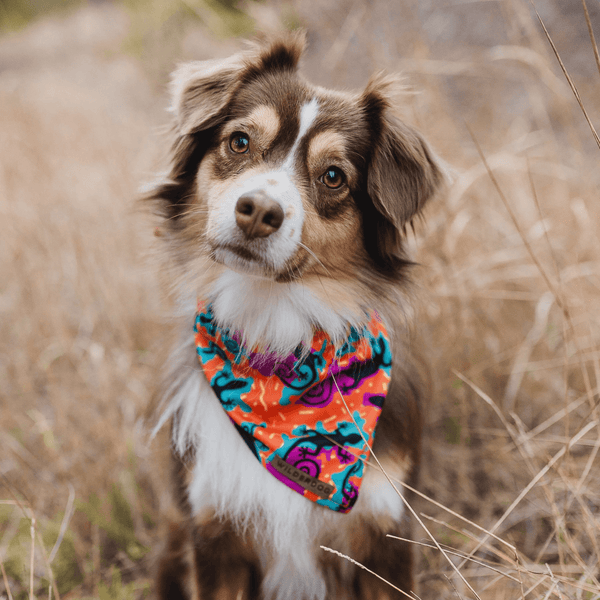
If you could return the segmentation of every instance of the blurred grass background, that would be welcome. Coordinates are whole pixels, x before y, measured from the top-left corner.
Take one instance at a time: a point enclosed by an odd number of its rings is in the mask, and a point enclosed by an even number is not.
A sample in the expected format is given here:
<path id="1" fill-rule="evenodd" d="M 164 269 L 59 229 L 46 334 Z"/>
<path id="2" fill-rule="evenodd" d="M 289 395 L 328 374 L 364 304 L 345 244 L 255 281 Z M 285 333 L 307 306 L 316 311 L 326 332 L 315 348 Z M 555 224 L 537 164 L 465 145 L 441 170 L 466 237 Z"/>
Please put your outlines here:
<path id="1" fill-rule="evenodd" d="M 465 555 L 477 548 L 477 563 L 448 555 L 480 598 L 600 599 L 600 429 L 598 408 L 600 373 L 599 149 L 528 1 L 524 0 L 350 0 L 247 1 L 223 0 L 3 0 L 0 9 L 0 597 L 134 599 L 150 597 L 158 495 L 150 482 L 153 466 L 142 417 L 154 384 L 153 352 L 164 328 L 157 280 L 149 253 L 152 231 L 135 209 L 136 189 L 164 164 L 168 74 L 179 61 L 228 55 L 253 33 L 307 27 L 309 44 L 302 69 L 313 82 L 336 88 L 360 88 L 374 69 L 401 71 L 416 93 L 406 98 L 405 117 L 420 128 L 455 172 L 449 193 L 427 209 L 426 222 L 412 239 L 424 298 L 418 322 L 429 347 L 435 393 L 428 408 L 421 491 L 454 512 L 420 499 L 415 506 L 438 541 Z M 600 77 L 580 0 L 537 0 L 536 5 L 594 123 L 598 123 Z M 421 598 L 475 598 L 438 550 L 417 545 L 419 592 Z M 589 1 L 591 27 L 600 28 L 600 5 Z M 426 532 L 416 527 L 415 540 L 431 545 Z M 476 524 L 502 539 L 486 537 Z"/>

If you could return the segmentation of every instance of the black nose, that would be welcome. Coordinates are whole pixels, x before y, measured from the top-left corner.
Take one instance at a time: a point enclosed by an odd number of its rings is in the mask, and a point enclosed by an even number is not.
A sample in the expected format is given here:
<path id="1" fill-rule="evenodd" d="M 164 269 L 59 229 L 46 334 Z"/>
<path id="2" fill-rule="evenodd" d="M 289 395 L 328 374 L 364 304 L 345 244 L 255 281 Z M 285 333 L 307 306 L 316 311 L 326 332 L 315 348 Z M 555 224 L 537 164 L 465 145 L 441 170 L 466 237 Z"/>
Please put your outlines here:
<path id="1" fill-rule="evenodd" d="M 250 239 L 267 237 L 279 229 L 284 219 L 284 214 L 280 205 L 263 191 L 259 190 L 244 194 L 237 200 L 235 211 L 236 223 L 245 234 Z"/>

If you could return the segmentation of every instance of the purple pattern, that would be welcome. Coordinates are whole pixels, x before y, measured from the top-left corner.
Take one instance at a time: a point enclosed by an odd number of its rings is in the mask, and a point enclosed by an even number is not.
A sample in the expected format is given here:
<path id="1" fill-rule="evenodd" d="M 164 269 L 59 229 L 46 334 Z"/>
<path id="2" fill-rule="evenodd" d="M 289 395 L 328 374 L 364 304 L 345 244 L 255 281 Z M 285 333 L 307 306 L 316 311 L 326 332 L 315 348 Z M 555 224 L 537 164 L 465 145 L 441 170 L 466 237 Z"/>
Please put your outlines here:
<path id="1" fill-rule="evenodd" d="M 257 370 L 262 375 L 267 377 L 275 374 L 281 378 L 290 377 L 293 373 L 294 366 L 297 360 L 293 353 L 284 359 L 275 353 L 267 353 L 263 354 L 259 353 L 251 352 L 248 358 L 250 368 Z"/>
<path id="2" fill-rule="evenodd" d="M 285 461 L 313 477 L 318 477 L 320 472 L 322 463 L 308 448 L 298 446 L 290 451 L 286 457 Z"/>
<path id="3" fill-rule="evenodd" d="M 331 378 L 327 378 L 306 391 L 296 402 L 306 406 L 322 408 L 327 406 L 332 401 L 335 391 Z"/>

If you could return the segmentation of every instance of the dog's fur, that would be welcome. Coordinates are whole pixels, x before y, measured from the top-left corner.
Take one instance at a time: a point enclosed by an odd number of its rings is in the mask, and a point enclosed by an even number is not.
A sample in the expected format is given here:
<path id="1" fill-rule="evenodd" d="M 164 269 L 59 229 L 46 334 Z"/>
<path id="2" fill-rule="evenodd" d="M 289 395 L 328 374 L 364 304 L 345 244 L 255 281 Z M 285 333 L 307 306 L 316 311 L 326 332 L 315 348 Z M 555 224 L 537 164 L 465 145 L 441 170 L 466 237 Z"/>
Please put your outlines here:
<path id="1" fill-rule="evenodd" d="M 391 477 L 414 483 L 420 456 L 422 382 L 416 360 L 404 334 L 410 312 L 407 272 L 411 266 L 403 251 L 404 231 L 441 183 L 442 175 L 423 138 L 391 114 L 394 79 L 376 75 L 359 94 L 334 92 L 308 84 L 296 73 L 304 39 L 298 35 L 257 45 L 226 60 L 187 63 L 174 74 L 172 110 L 176 121 L 171 171 L 147 194 L 163 220 L 160 229 L 169 257 L 168 277 L 181 325 L 169 360 L 157 429 L 170 422 L 172 472 L 177 514 L 171 514 L 166 544 L 159 561 L 157 591 L 159 599 L 263 599 L 267 600 L 384 599 L 397 592 L 365 571 L 319 548 L 324 545 L 346 554 L 407 592 L 413 589 L 410 545 L 385 538 L 386 533 L 408 536 L 408 519 L 402 501 L 377 468 L 368 467 L 357 504 L 349 514 L 340 514 L 314 504 L 280 483 L 258 463 L 230 422 L 198 366 L 192 331 L 197 296 L 210 300 L 219 324 L 241 332 L 246 348 L 288 355 L 321 328 L 339 345 L 351 326 L 364 326 L 369 311 L 377 310 L 391 332 L 394 361 L 392 381 L 376 433 L 374 451 Z M 237 202 L 243 195 L 266 200 L 265 216 L 246 227 Z"/>

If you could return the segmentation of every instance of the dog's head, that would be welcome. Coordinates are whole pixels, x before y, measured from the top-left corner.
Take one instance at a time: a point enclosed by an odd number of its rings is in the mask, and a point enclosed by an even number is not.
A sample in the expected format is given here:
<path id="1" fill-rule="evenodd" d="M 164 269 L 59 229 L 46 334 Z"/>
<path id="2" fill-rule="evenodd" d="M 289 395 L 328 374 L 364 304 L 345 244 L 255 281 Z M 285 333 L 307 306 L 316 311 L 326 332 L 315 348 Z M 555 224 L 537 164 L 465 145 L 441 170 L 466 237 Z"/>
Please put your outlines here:
<path id="1" fill-rule="evenodd" d="M 198 62 L 182 66 L 173 79 L 173 110 L 176 121 L 176 139 L 170 178 L 153 192 L 172 234 L 186 246 L 187 258 L 202 253 L 217 265 L 277 282 L 338 280 L 356 280 L 359 272 L 374 274 L 388 282 L 398 277 L 404 262 L 402 251 L 403 231 L 439 186 L 442 176 L 427 146 L 418 133 L 392 115 L 391 89 L 394 81 L 383 76 L 373 78 L 362 93 L 352 94 L 331 91 L 308 84 L 297 74 L 297 64 L 303 48 L 303 37 L 299 36 L 260 45 L 225 60 Z"/>

